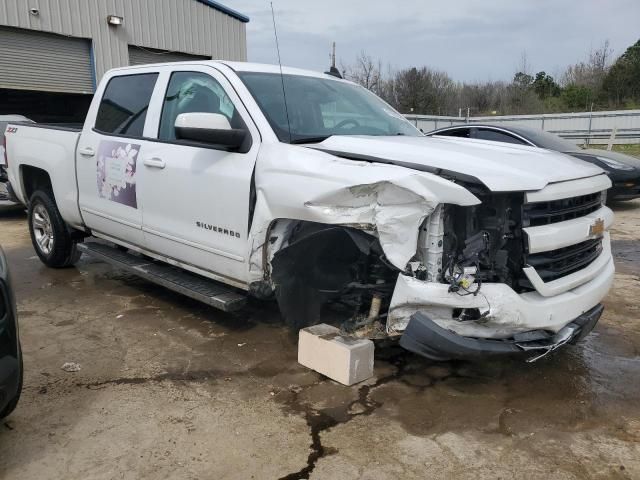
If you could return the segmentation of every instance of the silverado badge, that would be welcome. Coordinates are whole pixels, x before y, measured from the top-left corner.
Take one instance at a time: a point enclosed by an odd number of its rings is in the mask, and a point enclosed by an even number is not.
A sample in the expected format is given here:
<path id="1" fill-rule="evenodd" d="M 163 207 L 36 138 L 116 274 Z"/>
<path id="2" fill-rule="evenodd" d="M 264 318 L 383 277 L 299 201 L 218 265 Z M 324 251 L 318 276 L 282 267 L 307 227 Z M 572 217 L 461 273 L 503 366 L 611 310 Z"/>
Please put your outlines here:
<path id="1" fill-rule="evenodd" d="M 589 231 L 589 235 L 592 236 L 599 236 L 603 234 L 604 232 L 604 220 L 600 218 L 597 218 L 592 225 L 590 225 Z"/>

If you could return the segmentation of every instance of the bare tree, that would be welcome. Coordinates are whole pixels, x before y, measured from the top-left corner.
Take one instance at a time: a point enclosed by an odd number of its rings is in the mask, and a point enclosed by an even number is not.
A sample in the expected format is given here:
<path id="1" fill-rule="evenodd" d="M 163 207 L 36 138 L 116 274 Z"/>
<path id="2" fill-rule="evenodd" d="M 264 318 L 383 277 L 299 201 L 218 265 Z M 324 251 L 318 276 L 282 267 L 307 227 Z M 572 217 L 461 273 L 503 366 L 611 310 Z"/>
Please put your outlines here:
<path id="1" fill-rule="evenodd" d="M 607 39 L 600 47 L 589 52 L 588 60 L 577 63 L 568 67 L 563 76 L 561 81 L 563 86 L 573 85 L 582 87 L 586 87 L 595 92 L 599 90 L 612 62 L 613 52 Z"/>
<path id="2" fill-rule="evenodd" d="M 462 106 L 468 107 L 474 112 L 478 114 L 489 114 L 495 111 L 505 111 L 506 92 L 507 86 L 504 82 L 499 82 L 488 81 L 483 83 L 464 84 L 460 87 L 458 104 Z"/>
<path id="3" fill-rule="evenodd" d="M 359 84 L 375 93 L 379 93 L 381 90 L 381 83 L 382 79 L 381 70 L 381 60 L 376 61 L 363 50 L 357 57 L 354 65 L 342 66 L 346 78 L 354 82 Z"/>
<path id="4" fill-rule="evenodd" d="M 427 67 L 417 68 L 413 67 L 396 72 L 393 78 L 395 97 L 395 106 L 403 113 L 443 114 L 452 110 L 457 98 L 458 87 L 446 73 L 434 70 Z"/>

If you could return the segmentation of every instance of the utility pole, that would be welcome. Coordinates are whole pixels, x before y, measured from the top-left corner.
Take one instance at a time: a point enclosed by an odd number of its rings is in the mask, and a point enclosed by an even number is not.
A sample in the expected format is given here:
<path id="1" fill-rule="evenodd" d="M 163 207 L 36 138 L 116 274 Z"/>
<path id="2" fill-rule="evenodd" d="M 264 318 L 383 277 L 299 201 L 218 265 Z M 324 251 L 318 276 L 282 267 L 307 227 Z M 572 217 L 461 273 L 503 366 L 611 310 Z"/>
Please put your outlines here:
<path id="1" fill-rule="evenodd" d="M 339 71 L 336 67 L 336 45 L 335 41 L 333 42 L 332 43 L 332 49 L 330 55 L 330 60 L 331 65 L 328 71 L 324 73 L 340 78 L 343 78 L 343 75 L 341 75 Z M 342 73 L 344 74 L 345 72 Z"/>
<path id="2" fill-rule="evenodd" d="M 332 69 L 333 68 L 336 68 L 336 45 L 335 41 L 333 42 L 332 43 L 331 64 Z"/>

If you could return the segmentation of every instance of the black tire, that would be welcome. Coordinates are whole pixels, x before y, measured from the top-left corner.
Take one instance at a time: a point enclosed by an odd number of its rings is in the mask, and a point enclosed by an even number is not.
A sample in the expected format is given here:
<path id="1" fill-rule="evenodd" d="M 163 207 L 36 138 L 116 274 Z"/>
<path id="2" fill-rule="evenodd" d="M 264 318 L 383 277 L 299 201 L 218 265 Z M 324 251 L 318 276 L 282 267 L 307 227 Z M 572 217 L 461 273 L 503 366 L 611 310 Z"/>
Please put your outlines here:
<path id="1" fill-rule="evenodd" d="M 6 406 L 0 413 L 0 420 L 10 415 L 16 408 L 20 398 L 23 386 L 23 362 L 22 358 L 21 347 L 19 347 L 20 353 L 20 363 L 19 380 L 18 387 L 17 391 L 15 395 Z"/>
<path id="2" fill-rule="evenodd" d="M 77 250 L 76 243 L 72 238 L 70 230 L 61 216 L 51 192 L 39 190 L 32 194 L 29 204 L 28 213 L 28 219 L 30 234 L 33 246 L 40 260 L 46 265 L 53 268 L 63 268 L 71 266 L 79 260 L 81 253 Z M 39 220 L 46 218 L 42 228 L 38 228 Z"/>

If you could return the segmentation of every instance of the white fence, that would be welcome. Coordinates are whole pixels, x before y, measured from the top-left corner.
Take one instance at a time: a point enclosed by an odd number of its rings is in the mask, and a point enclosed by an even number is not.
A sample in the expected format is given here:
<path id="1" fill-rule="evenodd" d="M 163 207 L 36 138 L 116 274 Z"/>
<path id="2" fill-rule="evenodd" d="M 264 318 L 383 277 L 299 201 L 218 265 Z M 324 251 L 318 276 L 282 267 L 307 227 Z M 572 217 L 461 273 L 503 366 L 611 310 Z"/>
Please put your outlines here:
<path id="1" fill-rule="evenodd" d="M 578 144 L 586 143 L 597 144 L 604 144 L 608 143 L 615 129 L 615 138 L 612 142 L 616 144 L 631 143 L 640 143 L 640 110 L 622 110 L 620 111 L 604 111 L 594 112 L 504 116 L 466 117 L 457 117 L 422 115 L 406 115 L 406 117 L 425 132 L 448 126 L 469 123 L 498 123 L 506 125 L 519 125 L 542 129 L 574 141 Z"/>

